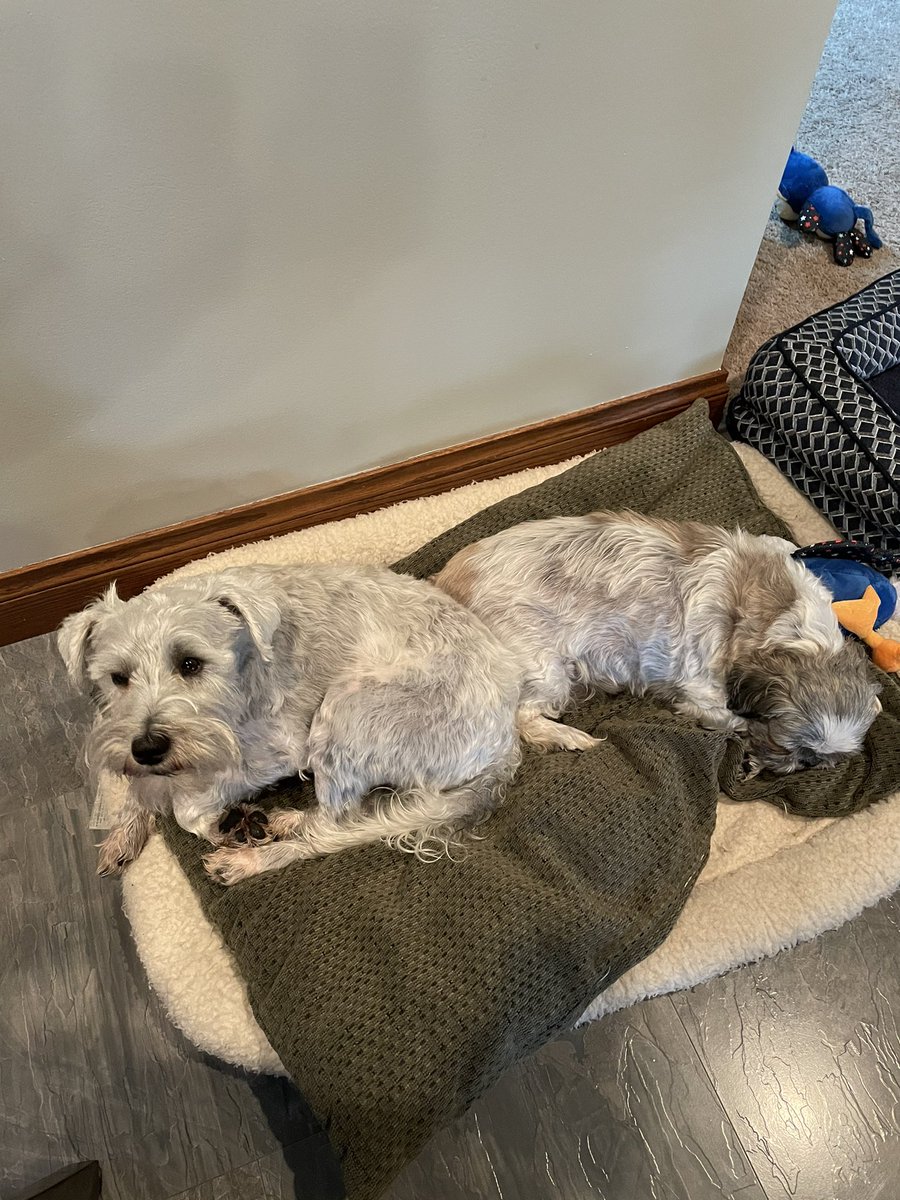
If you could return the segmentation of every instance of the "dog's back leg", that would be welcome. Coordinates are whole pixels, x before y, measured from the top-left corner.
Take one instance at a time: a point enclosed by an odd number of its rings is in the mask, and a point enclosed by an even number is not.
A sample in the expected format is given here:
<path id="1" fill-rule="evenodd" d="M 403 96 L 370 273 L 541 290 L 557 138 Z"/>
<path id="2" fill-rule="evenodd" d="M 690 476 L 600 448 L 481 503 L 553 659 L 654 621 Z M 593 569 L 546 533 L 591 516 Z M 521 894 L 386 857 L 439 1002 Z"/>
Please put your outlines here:
<path id="1" fill-rule="evenodd" d="M 578 729 L 551 719 L 530 708 L 522 708 L 517 715 L 517 725 L 521 739 L 541 750 L 588 750 L 599 744 L 603 740 Z"/>
<path id="2" fill-rule="evenodd" d="M 556 652 L 536 656 L 526 673 L 516 717 L 516 725 L 521 739 L 542 751 L 557 750 L 588 750 L 603 740 L 554 719 L 569 707 L 575 695 L 588 690 L 586 671 L 580 661 Z"/>

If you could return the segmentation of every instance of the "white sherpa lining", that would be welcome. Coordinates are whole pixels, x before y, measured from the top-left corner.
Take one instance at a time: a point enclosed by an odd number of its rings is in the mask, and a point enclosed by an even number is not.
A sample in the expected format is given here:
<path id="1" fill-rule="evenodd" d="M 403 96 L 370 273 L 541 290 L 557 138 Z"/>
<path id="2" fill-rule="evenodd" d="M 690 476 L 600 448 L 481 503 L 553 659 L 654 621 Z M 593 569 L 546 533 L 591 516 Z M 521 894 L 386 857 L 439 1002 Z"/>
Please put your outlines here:
<path id="1" fill-rule="evenodd" d="M 605 991 L 585 1012 L 585 1022 L 649 996 L 689 987 L 739 965 L 772 954 L 841 924 L 900 886 L 900 793 L 850 818 L 809 820 L 789 815 L 764 802 L 738 804 L 722 799 L 709 860 L 671 934 L 659 949 Z M 218 932 L 207 921 L 188 880 L 158 834 L 123 879 L 123 901 L 147 975 L 173 1020 L 196 1046 L 229 1062 L 266 1073 L 284 1073 L 279 1060 L 253 1017 L 242 981 Z M 187 565 L 174 575 L 194 574 L 241 563 L 356 562 L 384 563 L 397 560 L 480 509 L 565 470 L 574 460 L 482 483 L 236 549 Z M 826 522 L 771 464 L 750 448 L 736 447 L 764 502 L 789 524 L 799 545 L 834 536 Z M 105 814 L 116 807 L 118 783 L 110 776 L 102 785 L 97 811 Z"/>

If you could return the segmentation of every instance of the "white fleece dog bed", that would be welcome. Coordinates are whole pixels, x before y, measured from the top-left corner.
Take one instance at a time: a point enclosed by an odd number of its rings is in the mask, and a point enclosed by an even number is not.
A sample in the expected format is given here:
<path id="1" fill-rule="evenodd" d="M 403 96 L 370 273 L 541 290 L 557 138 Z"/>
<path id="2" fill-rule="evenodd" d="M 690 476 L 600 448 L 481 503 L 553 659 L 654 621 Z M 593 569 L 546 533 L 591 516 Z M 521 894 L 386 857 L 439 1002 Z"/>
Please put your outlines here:
<path id="1" fill-rule="evenodd" d="M 603 993 L 584 1013 L 583 1023 L 649 996 L 689 987 L 744 963 L 770 955 L 843 923 L 900 886 L 900 791 L 890 799 L 847 818 L 813 820 L 785 814 L 767 803 L 721 801 L 709 860 L 671 934 L 657 950 Z M 284 1073 L 278 1058 L 254 1018 L 243 983 L 218 932 L 207 922 L 196 895 L 158 833 L 123 878 L 123 902 L 147 976 L 173 1020 L 196 1046 L 225 1060 L 261 1073 Z M 486 506 L 553 476 L 577 459 L 550 467 L 532 470 L 240 548 L 187 565 L 174 575 L 193 574 L 242 563 L 393 562 Z M 826 522 L 774 467 L 752 449 L 736 447 L 765 504 L 790 525 L 798 544 L 809 544 L 835 535 Z M 105 829 L 120 799 L 119 782 L 110 775 L 102 783 L 91 826 Z"/>

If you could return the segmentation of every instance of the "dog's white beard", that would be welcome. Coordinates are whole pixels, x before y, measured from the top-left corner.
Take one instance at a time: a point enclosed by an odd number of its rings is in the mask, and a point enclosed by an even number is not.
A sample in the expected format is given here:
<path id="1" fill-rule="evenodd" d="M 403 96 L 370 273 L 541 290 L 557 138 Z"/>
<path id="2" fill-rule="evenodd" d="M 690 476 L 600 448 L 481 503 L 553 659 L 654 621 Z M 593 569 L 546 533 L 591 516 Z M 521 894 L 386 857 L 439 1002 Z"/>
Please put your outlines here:
<path id="1" fill-rule="evenodd" d="M 170 736 L 172 748 L 163 768 L 153 774 L 167 776 L 190 772 L 195 775 L 211 775 L 239 765 L 242 756 L 239 739 L 236 733 L 225 721 L 209 717 L 189 717 L 179 716 L 177 722 L 155 721 L 153 728 Z M 89 762 L 94 769 L 105 769 L 118 774 L 124 773 L 126 763 L 131 759 L 131 743 L 140 731 L 131 720 L 118 721 L 100 718 L 91 732 L 87 752 Z"/>

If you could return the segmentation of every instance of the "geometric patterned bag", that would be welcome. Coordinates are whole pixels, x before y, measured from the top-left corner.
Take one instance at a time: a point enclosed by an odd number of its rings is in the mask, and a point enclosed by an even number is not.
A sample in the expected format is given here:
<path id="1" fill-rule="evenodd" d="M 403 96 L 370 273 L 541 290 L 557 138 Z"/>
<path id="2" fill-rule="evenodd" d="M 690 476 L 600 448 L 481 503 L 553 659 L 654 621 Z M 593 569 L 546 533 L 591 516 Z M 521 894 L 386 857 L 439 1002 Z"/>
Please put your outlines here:
<path id="1" fill-rule="evenodd" d="M 766 342 L 752 358 L 740 393 L 731 403 L 725 421 L 733 439 L 745 441 L 775 463 L 845 537 L 866 540 L 887 550 L 900 550 L 900 271 L 894 271 L 845 301 L 814 315 Z"/>

